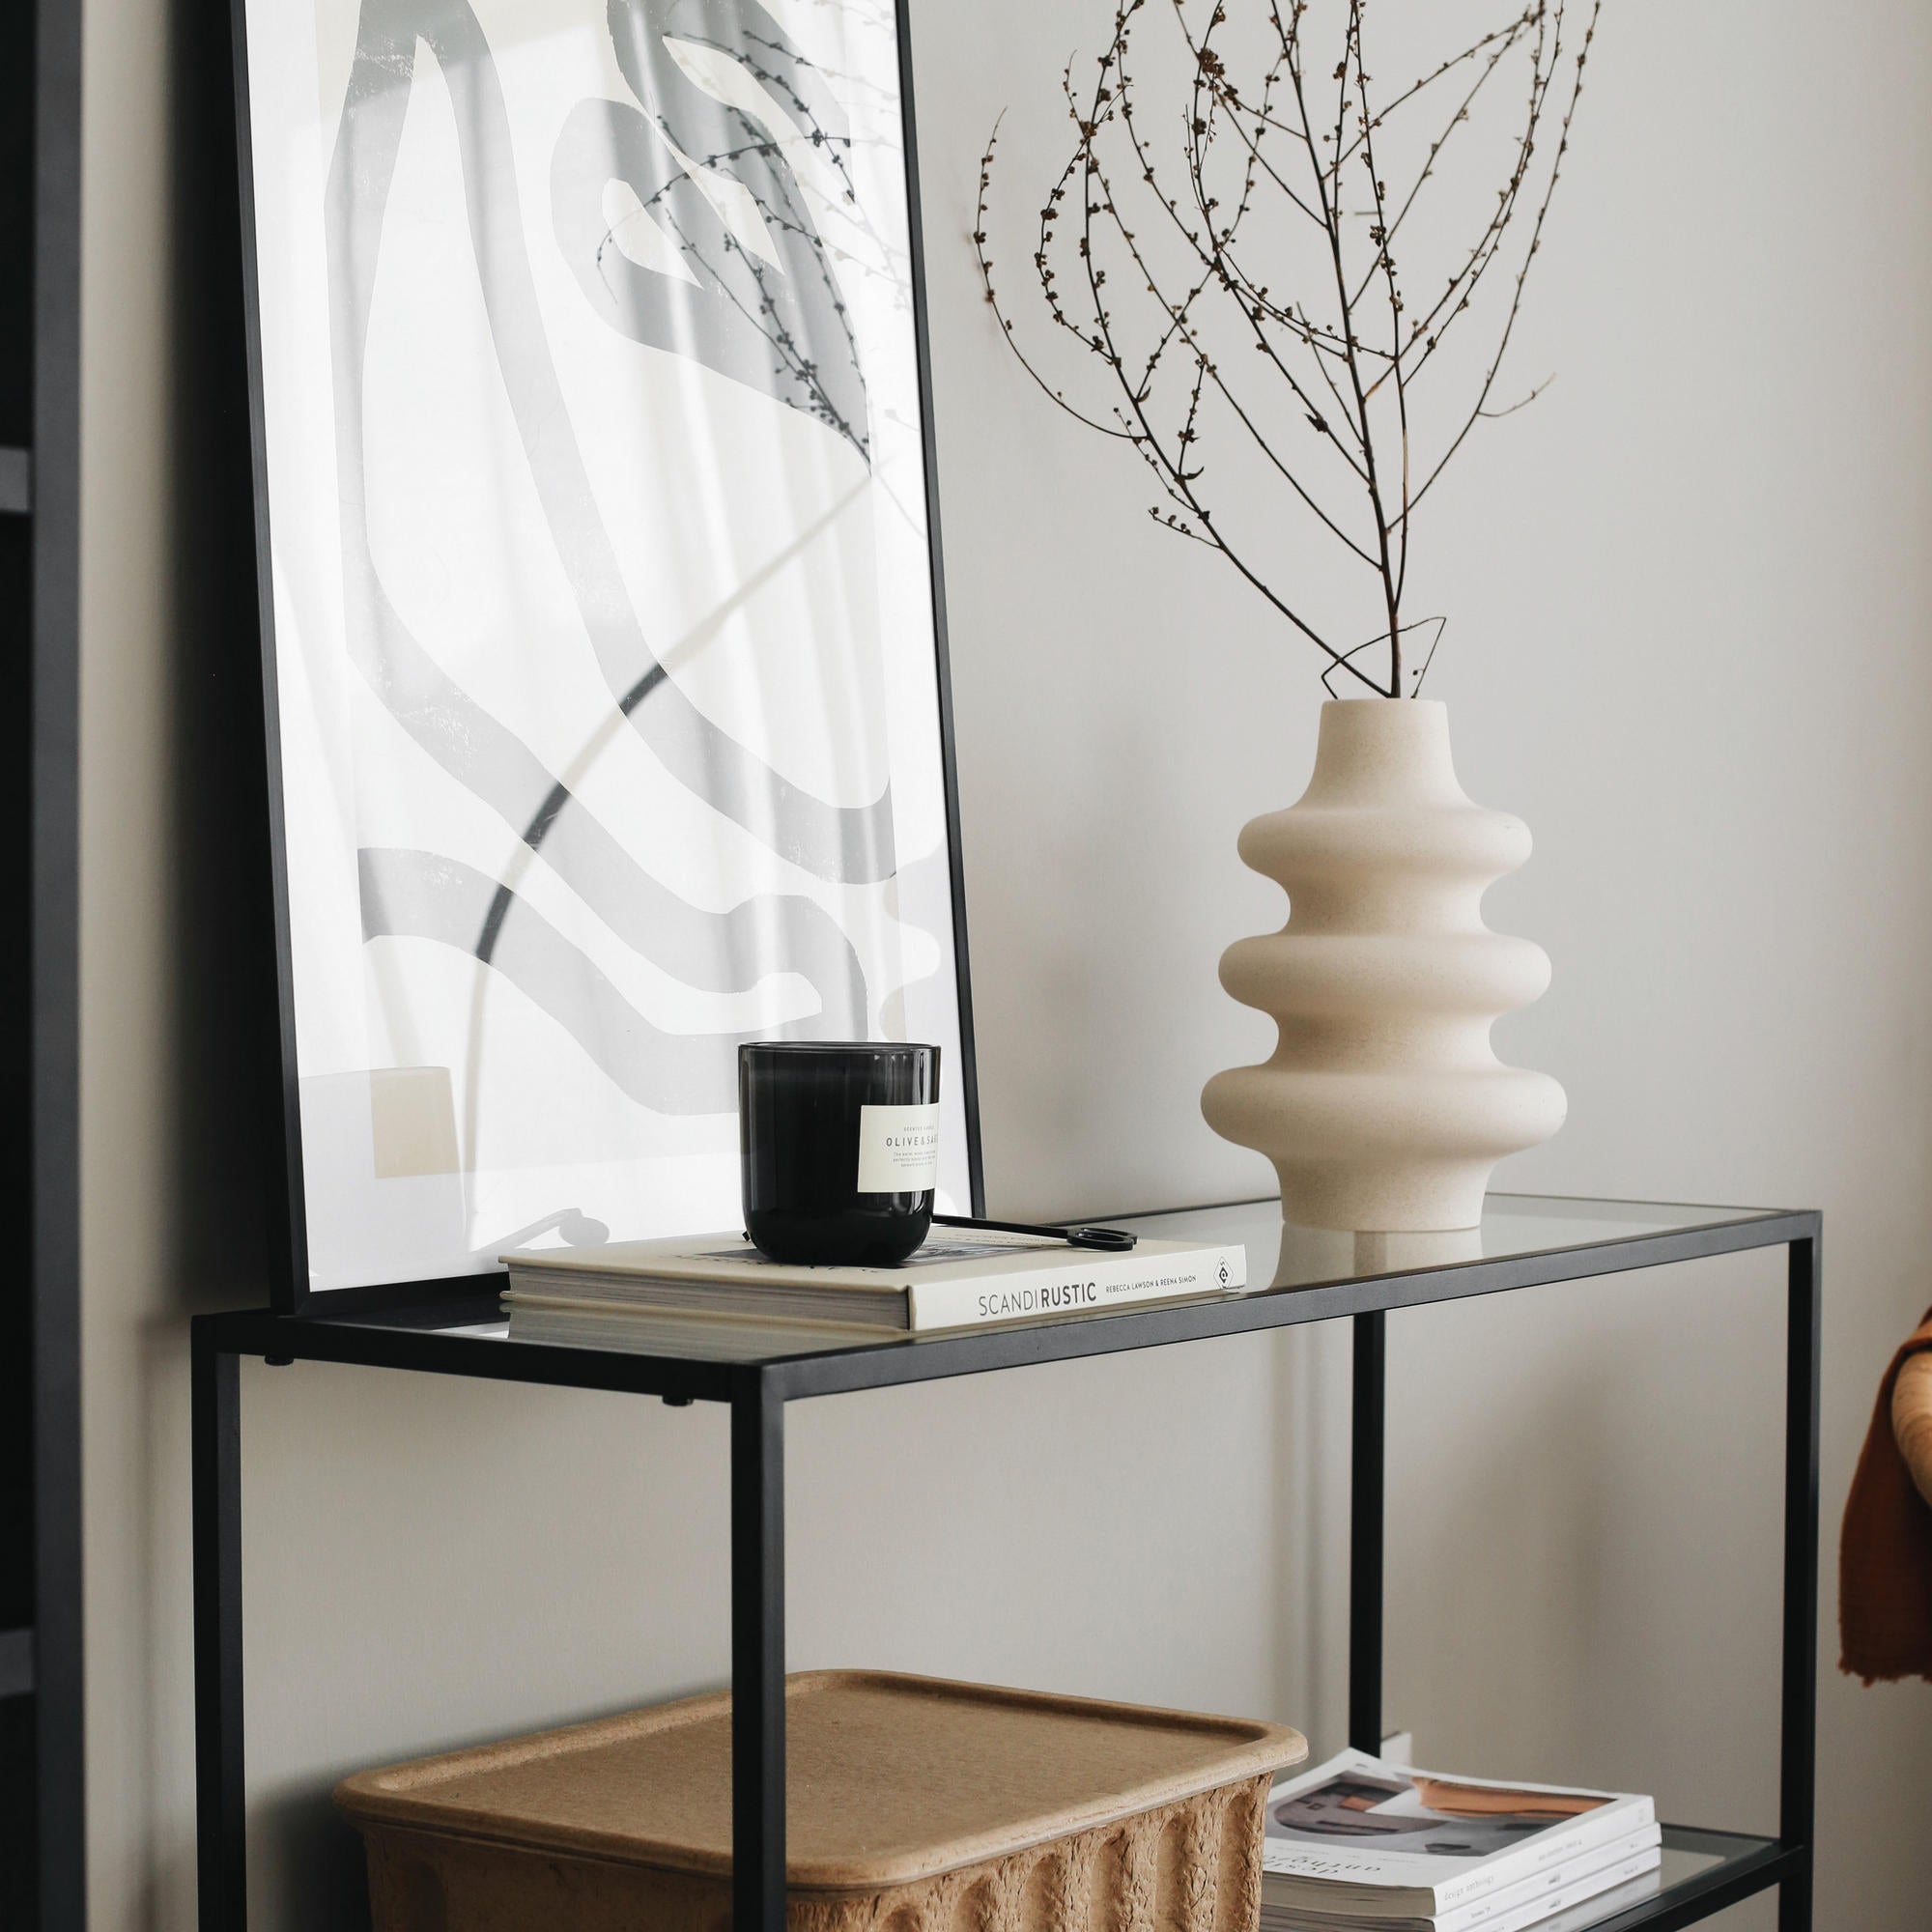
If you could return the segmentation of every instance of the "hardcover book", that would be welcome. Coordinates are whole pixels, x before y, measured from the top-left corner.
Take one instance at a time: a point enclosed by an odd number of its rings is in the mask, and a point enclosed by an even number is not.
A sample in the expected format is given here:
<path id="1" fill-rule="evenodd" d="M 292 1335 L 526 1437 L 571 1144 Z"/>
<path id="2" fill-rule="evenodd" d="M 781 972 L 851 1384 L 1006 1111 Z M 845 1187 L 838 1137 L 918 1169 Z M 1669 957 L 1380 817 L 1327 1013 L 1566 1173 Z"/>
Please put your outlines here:
<path id="1" fill-rule="evenodd" d="M 502 1257 L 511 1273 L 504 1301 L 515 1322 L 520 1313 L 582 1308 L 609 1317 L 629 1309 L 685 1318 L 729 1317 L 770 1322 L 832 1322 L 914 1332 L 1085 1313 L 1141 1302 L 1233 1292 L 1246 1286 L 1244 1247 L 1144 1239 L 1130 1252 L 1096 1252 L 1031 1236 L 948 1229 L 894 1268 L 808 1267 L 771 1263 L 741 1237 L 728 1235 L 515 1252 Z"/>

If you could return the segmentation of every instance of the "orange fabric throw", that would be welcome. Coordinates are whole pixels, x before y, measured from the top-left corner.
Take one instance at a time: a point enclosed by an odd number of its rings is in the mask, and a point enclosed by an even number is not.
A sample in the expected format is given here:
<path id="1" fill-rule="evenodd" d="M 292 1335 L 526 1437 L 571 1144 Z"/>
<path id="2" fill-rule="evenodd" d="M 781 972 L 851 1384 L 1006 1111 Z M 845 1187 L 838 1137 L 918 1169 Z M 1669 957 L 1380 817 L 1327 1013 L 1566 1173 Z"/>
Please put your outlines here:
<path id="1" fill-rule="evenodd" d="M 1898 1351 L 1882 1381 L 1868 1434 L 1847 1501 L 1840 1550 L 1841 1670 L 1867 1683 L 1919 1676 L 1932 1679 L 1932 1506 L 1919 1494 L 1894 1435 L 1892 1417 L 1893 1389 L 1904 1364 L 1918 1352 L 1932 1350 L 1932 1310 Z"/>

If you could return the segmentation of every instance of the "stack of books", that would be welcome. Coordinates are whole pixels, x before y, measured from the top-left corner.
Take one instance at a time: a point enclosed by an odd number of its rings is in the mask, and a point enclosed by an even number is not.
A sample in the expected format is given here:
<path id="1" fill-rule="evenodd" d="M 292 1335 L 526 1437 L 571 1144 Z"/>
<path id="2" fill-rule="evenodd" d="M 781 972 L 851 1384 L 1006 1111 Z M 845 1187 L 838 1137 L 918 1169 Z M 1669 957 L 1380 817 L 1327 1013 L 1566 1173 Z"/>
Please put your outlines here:
<path id="1" fill-rule="evenodd" d="M 1495 1782 L 1424 1773 L 1351 1750 L 1275 1787 L 1268 1800 L 1261 1932 L 1343 1932 L 1343 1928 L 1374 1928 L 1374 1932 L 1561 1932 L 1592 1924 L 1655 1889 L 1662 1839 L 1650 1797 Z"/>
<path id="2" fill-rule="evenodd" d="M 977 1229 L 942 1229 L 907 1261 L 892 1268 L 808 1267 L 771 1263 L 739 1235 L 515 1252 L 502 1257 L 511 1274 L 503 1300 L 515 1339 L 680 1353 L 779 1350 L 828 1327 L 870 1334 L 912 1333 L 1085 1314 L 1138 1303 L 1238 1291 L 1246 1283 L 1243 1247 L 1144 1239 L 1128 1252 L 1100 1252 L 1070 1247 L 1063 1240 Z"/>

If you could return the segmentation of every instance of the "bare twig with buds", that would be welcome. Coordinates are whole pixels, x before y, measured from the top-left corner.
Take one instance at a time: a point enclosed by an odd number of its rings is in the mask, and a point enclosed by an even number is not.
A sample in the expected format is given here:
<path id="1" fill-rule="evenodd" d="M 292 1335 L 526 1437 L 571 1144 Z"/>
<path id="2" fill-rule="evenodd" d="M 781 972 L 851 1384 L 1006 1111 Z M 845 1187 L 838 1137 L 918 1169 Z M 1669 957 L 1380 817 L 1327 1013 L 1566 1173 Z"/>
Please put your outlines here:
<path id="1" fill-rule="evenodd" d="M 1365 46 L 1369 0 L 1325 0 L 1318 32 L 1314 0 L 1119 0 L 1110 41 L 1085 82 L 1069 62 L 1061 84 L 1077 141 L 1039 211 L 1032 266 L 1054 341 L 1065 335 L 1107 373 L 1097 403 L 1070 399 L 1038 350 L 1023 346 L 994 279 L 987 217 L 1000 130 L 996 125 L 981 159 L 975 242 L 987 299 L 1024 370 L 1061 411 L 1136 452 L 1160 486 L 1154 522 L 1214 550 L 1325 658 L 1324 686 L 1340 675 L 1385 696 L 1414 696 L 1434 657 L 1444 620 L 1404 618 L 1413 516 L 1478 421 L 1514 413 L 1548 384 L 1499 408 L 1492 402 L 1565 157 L 1604 0 L 1592 0 L 1578 35 L 1583 0 L 1529 0 L 1507 20 L 1378 100 Z M 1255 535 L 1208 488 L 1243 443 L 1295 504 L 1377 580 L 1377 633 L 1345 649 L 1291 588 L 1278 543 Z M 1492 156 L 1479 219 L 1447 260 L 1447 272 L 1412 295 L 1396 256 L 1444 227 L 1426 191 L 1481 140 L 1488 108 L 1515 77 L 1523 101 Z M 1147 108 L 1137 34 L 1151 6 L 1178 29 L 1183 79 L 1169 109 Z M 1481 337 L 1459 394 L 1444 380 L 1446 347 Z M 1407 640 L 1431 631 L 1421 662 Z"/>

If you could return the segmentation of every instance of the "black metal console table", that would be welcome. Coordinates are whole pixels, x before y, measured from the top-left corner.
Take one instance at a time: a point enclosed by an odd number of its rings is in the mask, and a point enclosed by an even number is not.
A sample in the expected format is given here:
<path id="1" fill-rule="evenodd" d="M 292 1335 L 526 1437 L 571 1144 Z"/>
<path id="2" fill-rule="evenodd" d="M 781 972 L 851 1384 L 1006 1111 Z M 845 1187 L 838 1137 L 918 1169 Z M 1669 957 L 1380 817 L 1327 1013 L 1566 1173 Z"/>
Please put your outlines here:
<path id="1" fill-rule="evenodd" d="M 783 1432 L 785 1405 L 800 1400 L 1346 1318 L 1353 1322 L 1350 1739 L 1373 1751 L 1381 1737 L 1385 1321 L 1392 1310 L 1777 1245 L 1788 1249 L 1780 1807 L 1776 1838 L 1668 1826 L 1663 1868 L 1650 1896 L 1608 1909 L 1591 1932 L 1674 1932 L 1772 1887 L 1779 1889 L 1779 1932 L 1809 1932 L 1811 1918 L 1816 1664 L 1820 1222 L 1817 1213 L 1492 1195 L 1481 1236 L 1294 1236 L 1285 1245 L 1272 1203 L 1149 1218 L 1142 1229 L 1246 1240 L 1252 1278 L 1277 1285 L 1237 1295 L 918 1338 L 827 1338 L 784 1355 L 731 1353 L 724 1338 L 703 1358 L 537 1344 L 509 1339 L 489 1280 L 471 1297 L 373 1314 L 292 1317 L 244 1311 L 193 1321 L 193 1484 L 200 1913 L 202 1932 L 242 1932 L 245 1919 L 240 1357 L 325 1361 L 727 1404 L 730 1408 L 735 1932 L 783 1932 L 784 1817 Z"/>

